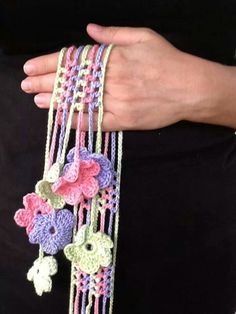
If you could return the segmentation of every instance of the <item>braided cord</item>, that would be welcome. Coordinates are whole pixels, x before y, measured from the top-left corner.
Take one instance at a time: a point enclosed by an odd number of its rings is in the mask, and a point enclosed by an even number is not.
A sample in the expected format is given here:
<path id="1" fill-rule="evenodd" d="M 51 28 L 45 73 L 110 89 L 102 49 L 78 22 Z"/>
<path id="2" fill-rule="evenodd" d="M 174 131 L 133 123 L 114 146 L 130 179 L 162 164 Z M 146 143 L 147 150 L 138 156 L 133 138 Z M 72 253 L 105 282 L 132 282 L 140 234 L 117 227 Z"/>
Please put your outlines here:
<path id="1" fill-rule="evenodd" d="M 115 274 L 116 260 L 117 250 L 118 240 L 119 220 L 119 211 L 120 191 L 121 175 L 122 163 L 122 159 L 123 149 L 122 151 L 123 143 L 123 133 L 121 130 L 118 134 L 118 146 L 117 167 L 117 174 L 116 195 L 116 212 L 115 219 L 114 234 L 114 238 L 113 259 L 113 269 L 111 281 L 111 296 L 110 301 L 109 314 L 112 314 L 114 298 L 114 290 Z"/>
<path id="2" fill-rule="evenodd" d="M 64 139 L 65 135 L 66 122 L 69 108 L 70 108 L 73 98 L 72 96 L 71 98 L 71 91 L 72 93 L 74 88 L 73 81 L 75 77 L 76 79 L 76 72 L 78 68 L 77 63 L 78 65 L 78 60 L 81 52 L 82 52 L 83 47 L 79 47 L 76 52 L 74 58 L 75 59 L 71 59 L 71 56 L 74 50 L 73 46 L 68 49 L 67 55 L 67 59 L 66 68 L 68 68 L 68 76 L 69 78 L 67 82 L 67 87 L 64 92 L 65 96 L 64 95 L 65 99 L 63 109 L 62 119 L 60 136 L 59 141 L 58 148 L 57 161 L 59 161 L 62 152 Z"/>
<path id="3" fill-rule="evenodd" d="M 70 287 L 69 304 L 69 314 L 73 314 L 74 310 L 74 298 L 75 294 L 74 279 L 74 272 L 75 266 L 73 262 L 71 264 L 71 270 Z M 75 220 L 75 224 L 77 224 L 78 206 L 79 205 L 74 205 L 73 210 L 73 212 Z M 76 232 L 76 228 L 73 229 L 73 235 L 72 240 L 74 243 Z"/>
<path id="4" fill-rule="evenodd" d="M 98 121 L 97 128 L 96 149 L 96 153 L 101 153 L 102 141 L 102 131 L 103 113 L 104 109 L 103 106 L 104 98 L 103 100 L 104 95 L 105 75 L 106 68 L 111 50 L 113 46 L 109 45 L 106 50 L 103 62 L 102 68 L 102 72 L 103 74 L 100 80 L 101 86 L 99 91 L 98 104 Z M 98 212 L 98 208 L 97 204 L 98 200 L 98 196 L 95 196 L 92 201 L 91 212 L 91 220 L 90 225 L 92 230 L 95 231 L 97 230 Z"/>
<path id="5" fill-rule="evenodd" d="M 104 57 L 103 66 L 103 74 L 101 82 L 101 89 L 98 102 L 99 102 L 98 121 L 97 131 L 96 150 L 97 153 L 101 153 L 102 137 L 102 127 L 103 117 L 104 107 L 103 109 L 104 101 L 104 94 L 105 76 L 105 72 L 108 61 L 113 45 L 109 45 L 107 49 Z"/>
<path id="6" fill-rule="evenodd" d="M 72 123 L 74 111 L 76 110 L 79 111 L 83 111 L 84 106 L 82 102 L 77 103 L 77 98 L 78 94 L 75 88 L 75 94 L 74 92 L 72 104 L 70 108 L 65 134 L 64 143 L 61 156 L 61 163 L 64 165 L 66 152 L 69 140 Z M 82 53 L 82 57 L 81 68 L 79 71 L 78 76 L 80 77 L 84 74 L 84 70 L 83 67 L 87 64 L 86 59 L 88 52 L 91 47 L 90 45 L 87 45 L 84 49 Z M 76 88 L 80 84 L 81 80 L 77 80 Z"/>

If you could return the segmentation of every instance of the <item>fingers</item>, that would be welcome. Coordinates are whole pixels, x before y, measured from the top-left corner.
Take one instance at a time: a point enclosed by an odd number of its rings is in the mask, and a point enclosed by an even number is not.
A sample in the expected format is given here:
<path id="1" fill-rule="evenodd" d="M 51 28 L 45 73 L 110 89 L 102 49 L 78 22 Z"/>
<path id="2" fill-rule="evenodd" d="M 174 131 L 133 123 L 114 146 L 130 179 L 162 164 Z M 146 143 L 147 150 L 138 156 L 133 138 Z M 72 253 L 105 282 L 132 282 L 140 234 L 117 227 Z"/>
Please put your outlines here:
<path id="1" fill-rule="evenodd" d="M 59 52 L 57 52 L 55 53 L 49 54 L 37 57 L 29 60 L 24 64 L 23 68 L 25 73 L 30 76 L 35 75 L 39 75 L 56 72 L 59 54 Z"/>
<path id="2" fill-rule="evenodd" d="M 24 80 L 21 83 L 21 87 L 25 92 L 30 93 L 39 93 L 52 92 L 53 90 L 55 79 L 55 73 L 49 73 L 51 74 L 47 74 L 34 77 L 28 77 Z"/>
<path id="3" fill-rule="evenodd" d="M 103 117 L 102 126 L 102 130 L 105 131 L 118 131 L 123 129 L 119 122 L 119 120 L 113 113 L 109 112 L 104 112 Z M 48 93 L 43 93 L 36 95 L 34 98 L 35 102 L 39 108 L 44 109 L 48 109 L 50 102 L 50 101 L 52 94 Z M 84 131 L 88 131 L 88 127 L 89 116 L 87 112 L 84 112 L 83 117 L 82 126 L 82 130 Z M 93 115 L 93 127 L 95 131 L 97 129 L 98 117 L 98 112 L 94 112 Z M 72 128 L 76 129 L 77 125 L 78 113 L 74 113 L 72 123 Z M 40 97 L 42 100 L 42 102 L 39 101 Z M 56 110 L 56 106 L 55 104 L 55 108 Z"/>
<path id="4" fill-rule="evenodd" d="M 50 101 L 52 96 L 52 93 L 40 93 L 38 94 L 34 97 L 34 101 L 36 105 L 40 108 L 44 109 L 48 109 L 50 105 Z"/>
<path id="5" fill-rule="evenodd" d="M 102 127 L 102 131 L 106 132 L 111 131 L 118 131 L 122 129 L 119 123 L 116 118 L 113 114 L 109 112 L 105 112 L 103 116 Z M 89 118 L 87 113 L 84 113 L 83 116 L 82 127 L 82 131 L 87 131 L 88 129 L 88 118 Z M 93 129 L 96 130 L 97 129 L 98 113 L 96 112 L 94 112 L 93 119 L 94 123 L 93 125 Z M 73 118 L 72 124 L 72 128 L 77 128 L 77 124 L 78 114 L 76 113 Z"/>
<path id="6" fill-rule="evenodd" d="M 155 32 L 150 29 L 146 28 L 128 27 L 116 27 L 114 26 L 106 27 L 91 23 L 87 25 L 87 31 L 90 37 L 91 37 L 98 42 L 103 43 L 109 44 L 124 45 L 128 45 L 141 42 L 144 42 L 153 38 Z"/>
<path id="7" fill-rule="evenodd" d="M 104 93 L 103 104 L 103 108 L 104 112 L 109 112 L 113 114 L 115 114 L 117 110 L 118 107 L 119 109 L 122 105 L 119 101 L 110 95 L 110 94 L 106 92 Z M 41 92 L 34 96 L 34 101 L 37 106 L 42 109 L 48 109 L 50 105 L 51 95 L 52 97 L 52 90 L 51 93 Z M 87 106 L 85 106 L 84 111 L 86 112 L 88 111 Z"/>

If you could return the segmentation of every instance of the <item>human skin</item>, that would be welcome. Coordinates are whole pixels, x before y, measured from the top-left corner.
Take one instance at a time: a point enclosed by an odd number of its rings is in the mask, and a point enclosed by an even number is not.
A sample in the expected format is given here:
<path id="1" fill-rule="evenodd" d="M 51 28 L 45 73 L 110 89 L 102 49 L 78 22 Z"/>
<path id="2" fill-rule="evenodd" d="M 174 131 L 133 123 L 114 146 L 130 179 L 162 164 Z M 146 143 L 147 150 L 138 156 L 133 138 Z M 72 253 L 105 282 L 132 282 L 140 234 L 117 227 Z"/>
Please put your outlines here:
<path id="1" fill-rule="evenodd" d="M 114 44 L 108 63 L 106 75 L 104 95 L 104 112 L 103 127 L 104 131 L 127 130 L 144 130 L 161 128 L 182 120 L 222 125 L 236 129 L 236 67 L 221 64 L 203 59 L 181 51 L 176 48 L 161 36 L 152 30 L 147 28 L 115 27 L 103 27 L 90 23 L 87 27 L 88 34 L 99 43 Z M 27 61 L 23 67 L 27 77 L 20 85 L 25 92 L 36 94 L 34 99 L 37 106 L 41 108 L 48 108 L 54 84 L 59 52 L 34 58 Z M 83 129 L 87 129 L 85 117 Z"/>

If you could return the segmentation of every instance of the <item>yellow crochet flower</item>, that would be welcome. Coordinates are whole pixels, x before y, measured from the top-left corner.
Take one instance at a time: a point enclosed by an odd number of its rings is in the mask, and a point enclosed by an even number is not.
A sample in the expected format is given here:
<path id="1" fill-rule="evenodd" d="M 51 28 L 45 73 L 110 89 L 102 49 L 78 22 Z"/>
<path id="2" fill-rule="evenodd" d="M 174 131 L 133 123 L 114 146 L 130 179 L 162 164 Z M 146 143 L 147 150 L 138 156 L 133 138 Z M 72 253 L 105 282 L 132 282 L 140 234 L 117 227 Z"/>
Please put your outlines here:
<path id="1" fill-rule="evenodd" d="M 109 266 L 112 261 L 111 247 L 113 247 L 113 243 L 110 237 L 104 233 L 100 232 L 93 233 L 88 225 L 83 225 L 79 230 L 75 238 L 75 243 L 67 245 L 64 249 L 64 252 L 67 258 L 68 259 L 75 264 L 84 272 L 89 274 L 93 274 L 97 272 L 100 267 L 105 267 Z"/>
<path id="2" fill-rule="evenodd" d="M 52 288 L 52 280 L 50 276 L 54 275 L 56 274 L 58 269 L 57 262 L 55 258 L 51 256 L 47 256 L 45 257 L 36 259 L 33 265 L 30 269 L 27 274 L 27 278 L 29 281 L 33 281 L 36 292 L 40 297 L 45 292 L 50 292 Z"/>

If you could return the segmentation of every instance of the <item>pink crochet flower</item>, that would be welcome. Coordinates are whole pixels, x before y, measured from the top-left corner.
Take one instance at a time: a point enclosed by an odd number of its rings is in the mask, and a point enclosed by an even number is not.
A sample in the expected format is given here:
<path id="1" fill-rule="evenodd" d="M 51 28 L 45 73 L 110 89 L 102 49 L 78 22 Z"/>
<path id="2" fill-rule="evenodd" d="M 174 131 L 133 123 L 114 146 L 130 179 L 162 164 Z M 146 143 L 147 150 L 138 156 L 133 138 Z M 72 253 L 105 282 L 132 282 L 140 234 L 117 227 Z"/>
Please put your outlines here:
<path id="1" fill-rule="evenodd" d="M 98 180 L 94 177 L 98 175 L 100 171 L 100 167 L 99 163 L 98 163 L 93 160 L 80 160 L 79 163 L 73 162 L 65 166 L 64 171 L 64 175 L 57 180 L 52 186 L 53 192 L 59 195 L 63 196 L 67 204 L 73 205 L 78 204 L 81 200 L 82 195 L 87 198 L 92 198 L 97 194 L 99 189 L 99 185 Z"/>
<path id="2" fill-rule="evenodd" d="M 17 210 L 17 211 L 14 216 L 14 221 L 15 219 L 16 224 L 22 227 L 26 227 L 26 231 L 28 235 L 34 227 L 33 220 L 38 214 L 47 214 L 51 212 L 52 211 L 52 207 L 46 202 L 39 197 L 36 193 L 29 193 L 23 197 L 23 203 L 25 207 L 25 208 Z"/>

